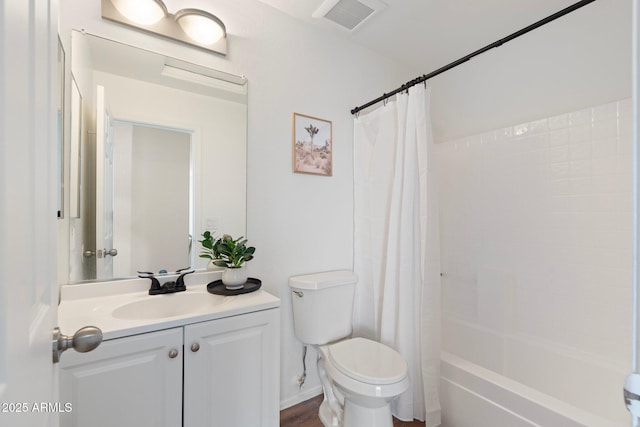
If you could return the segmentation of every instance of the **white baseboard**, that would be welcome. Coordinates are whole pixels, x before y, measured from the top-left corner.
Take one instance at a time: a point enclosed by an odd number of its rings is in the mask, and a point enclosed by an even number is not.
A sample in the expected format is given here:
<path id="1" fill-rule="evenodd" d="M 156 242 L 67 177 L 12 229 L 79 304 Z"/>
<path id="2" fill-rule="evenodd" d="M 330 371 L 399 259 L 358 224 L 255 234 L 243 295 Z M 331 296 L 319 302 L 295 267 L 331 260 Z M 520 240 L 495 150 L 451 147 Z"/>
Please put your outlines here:
<path id="1" fill-rule="evenodd" d="M 322 394 L 322 385 L 318 385 L 306 390 L 304 390 L 297 394 L 280 402 L 280 409 L 282 410 L 290 407 Z"/>

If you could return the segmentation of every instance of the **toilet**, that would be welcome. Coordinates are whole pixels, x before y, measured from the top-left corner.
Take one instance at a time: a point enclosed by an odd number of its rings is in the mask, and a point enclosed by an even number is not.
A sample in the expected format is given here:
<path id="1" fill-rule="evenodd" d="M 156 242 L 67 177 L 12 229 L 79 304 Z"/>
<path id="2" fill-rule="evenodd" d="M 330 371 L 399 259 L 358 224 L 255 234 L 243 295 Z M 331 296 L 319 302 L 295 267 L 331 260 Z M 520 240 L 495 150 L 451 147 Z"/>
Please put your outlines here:
<path id="1" fill-rule="evenodd" d="M 323 387 L 324 399 L 320 407 L 319 415 L 324 427 L 393 427 L 390 402 L 405 391 L 409 385 L 406 361 L 394 350 L 378 342 L 363 338 L 351 338 L 353 302 L 357 277 L 353 271 L 332 271 L 291 277 L 288 282 L 292 292 L 292 301 L 295 335 L 302 343 L 315 347 L 318 354 L 318 374 Z"/>

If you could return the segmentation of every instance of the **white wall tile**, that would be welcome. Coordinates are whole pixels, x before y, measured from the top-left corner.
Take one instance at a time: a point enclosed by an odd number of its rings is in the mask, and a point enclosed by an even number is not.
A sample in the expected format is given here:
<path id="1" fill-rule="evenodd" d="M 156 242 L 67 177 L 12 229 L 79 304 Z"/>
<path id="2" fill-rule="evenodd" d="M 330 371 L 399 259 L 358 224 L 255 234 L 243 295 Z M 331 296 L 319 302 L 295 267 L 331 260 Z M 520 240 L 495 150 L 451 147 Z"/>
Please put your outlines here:
<path id="1" fill-rule="evenodd" d="M 560 129 L 568 127 L 570 122 L 569 115 L 567 114 L 564 114 L 556 116 L 547 119 L 549 129 L 552 130 L 556 129 Z"/>
<path id="2" fill-rule="evenodd" d="M 610 120 L 594 121 L 592 128 L 592 139 L 596 140 L 609 138 L 614 135 L 617 135 L 617 130 L 618 122 L 616 118 Z"/>
<path id="3" fill-rule="evenodd" d="M 579 373 L 592 367 L 617 369 L 628 361 L 630 313 L 629 306 L 631 279 L 632 183 L 630 102 L 626 100 L 492 131 L 484 134 L 442 144 L 448 148 L 439 151 L 443 263 L 447 264 L 447 279 L 443 285 L 443 313 L 447 327 L 443 327 L 443 349 L 589 410 L 598 397 L 587 377 Z M 611 388 L 611 377 L 602 377 L 603 388 Z M 498 277 L 517 277 L 517 281 L 509 282 Z M 597 396 L 584 397 L 583 389 Z M 502 276 L 490 272 L 509 272 Z M 508 328 L 505 319 L 512 319 Z"/>
<path id="4" fill-rule="evenodd" d="M 578 128 L 584 125 L 590 125 L 592 121 L 592 109 L 591 108 L 573 112 L 569 113 L 570 123 L 570 128 L 574 129 Z"/>
<path id="5" fill-rule="evenodd" d="M 570 142 L 569 146 L 570 154 L 570 160 L 582 160 L 591 158 L 591 145 L 589 142 L 588 137 L 587 139 L 581 140 L 578 143 Z"/>
<path id="6" fill-rule="evenodd" d="M 618 114 L 618 104 L 616 101 L 611 103 L 598 106 L 592 108 L 592 116 L 594 124 L 600 121 L 606 121 L 617 120 Z"/>
<path id="7" fill-rule="evenodd" d="M 584 142 L 590 140 L 591 136 L 591 123 L 586 123 L 588 124 L 573 125 L 573 123 L 569 129 L 569 135 L 570 143 L 575 143 Z"/>
<path id="8" fill-rule="evenodd" d="M 617 153 L 617 142 L 616 137 L 607 137 L 609 138 L 596 140 L 592 142 L 592 155 L 594 158 L 598 157 L 602 157 L 615 156 Z"/>

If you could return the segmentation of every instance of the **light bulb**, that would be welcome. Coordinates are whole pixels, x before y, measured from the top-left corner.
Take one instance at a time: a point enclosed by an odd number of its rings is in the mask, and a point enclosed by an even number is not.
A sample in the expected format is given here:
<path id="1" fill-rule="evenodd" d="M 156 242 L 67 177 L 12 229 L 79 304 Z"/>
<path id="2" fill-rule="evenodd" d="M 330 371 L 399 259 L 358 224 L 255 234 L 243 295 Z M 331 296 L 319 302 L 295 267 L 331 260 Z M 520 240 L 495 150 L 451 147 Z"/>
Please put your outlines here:
<path id="1" fill-rule="evenodd" d="M 203 11 L 190 9 L 184 9 L 177 12 L 175 16 L 178 22 L 186 34 L 195 41 L 202 44 L 207 45 L 213 44 L 225 36 L 225 30 L 224 26 L 220 20 L 214 16 Z"/>
<path id="2" fill-rule="evenodd" d="M 141 25 L 151 25 L 156 23 L 167 16 L 167 11 L 162 1 L 158 0 L 112 0 L 112 2 L 118 11 L 124 16 L 134 22 Z"/>

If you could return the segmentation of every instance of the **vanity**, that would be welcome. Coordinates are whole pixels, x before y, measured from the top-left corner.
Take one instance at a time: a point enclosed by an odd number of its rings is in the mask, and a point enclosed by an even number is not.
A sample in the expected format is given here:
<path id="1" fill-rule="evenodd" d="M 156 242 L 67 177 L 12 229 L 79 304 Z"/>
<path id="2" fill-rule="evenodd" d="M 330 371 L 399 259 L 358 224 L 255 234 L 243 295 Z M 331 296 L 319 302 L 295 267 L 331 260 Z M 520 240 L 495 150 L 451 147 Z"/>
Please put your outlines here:
<path id="1" fill-rule="evenodd" d="M 95 325 L 103 331 L 103 343 L 90 353 L 65 352 L 60 361 L 60 402 L 70 402 L 74 410 L 61 414 L 61 426 L 93 426 L 97 427 L 182 426 L 268 427 L 279 426 L 279 299 L 262 290 L 235 296 L 213 295 L 207 291 L 206 284 L 219 278 L 221 272 L 203 271 L 185 277 L 186 291 L 163 295 L 148 295 L 150 280 L 134 279 L 63 287 L 58 321 L 62 330 L 74 331 L 87 325 Z"/>

